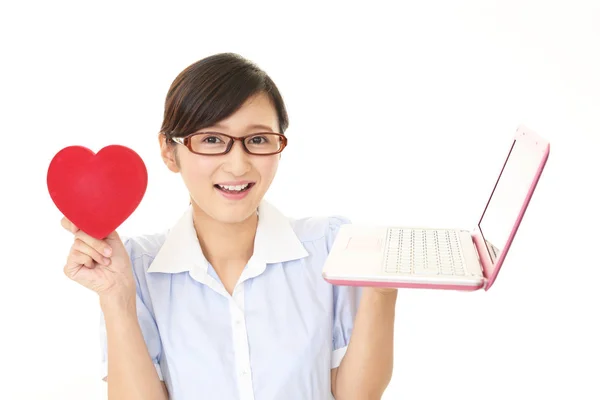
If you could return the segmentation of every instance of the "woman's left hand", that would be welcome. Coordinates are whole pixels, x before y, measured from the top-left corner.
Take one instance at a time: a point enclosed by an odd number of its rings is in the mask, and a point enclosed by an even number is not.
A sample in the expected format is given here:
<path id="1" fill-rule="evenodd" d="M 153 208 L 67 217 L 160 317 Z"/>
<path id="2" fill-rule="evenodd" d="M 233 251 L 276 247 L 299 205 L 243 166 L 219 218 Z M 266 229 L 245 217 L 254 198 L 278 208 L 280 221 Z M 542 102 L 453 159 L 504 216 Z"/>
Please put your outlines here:
<path id="1" fill-rule="evenodd" d="M 390 288 L 376 287 L 378 288 L 373 288 L 373 291 L 380 294 L 393 294 L 397 293 L 398 289 L 396 288 Z"/>

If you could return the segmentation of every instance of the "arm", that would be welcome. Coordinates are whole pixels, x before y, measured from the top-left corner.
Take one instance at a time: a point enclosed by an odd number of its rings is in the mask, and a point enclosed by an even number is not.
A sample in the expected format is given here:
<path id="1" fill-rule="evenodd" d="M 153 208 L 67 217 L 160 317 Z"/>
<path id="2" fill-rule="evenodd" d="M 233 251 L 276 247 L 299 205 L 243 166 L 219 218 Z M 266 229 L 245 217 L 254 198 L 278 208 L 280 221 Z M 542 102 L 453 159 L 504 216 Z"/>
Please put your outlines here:
<path id="1" fill-rule="evenodd" d="M 104 319 L 101 331 L 103 342 L 104 380 L 108 380 L 108 399 L 113 400 L 119 399 L 168 400 L 168 395 L 166 388 L 159 375 L 158 359 L 161 351 L 159 340 L 152 340 L 147 344 L 144 337 L 155 338 L 159 336 L 154 320 L 139 296 L 130 251 L 115 230 L 103 240 L 99 240 L 82 231 L 65 217 L 60 221 L 63 228 L 73 233 L 75 238 L 64 268 L 64 273 L 71 279 L 98 294 Z"/>
<path id="2" fill-rule="evenodd" d="M 332 392 L 337 400 L 359 399 L 380 399 L 391 379 L 393 367 L 393 338 L 397 289 L 384 289 L 364 288 L 354 325 L 354 329 L 345 355 L 339 367 L 332 370 Z"/>
<path id="3" fill-rule="evenodd" d="M 108 399 L 149 400 L 168 400 L 168 394 L 164 383 L 160 380 L 148 351 L 136 313 L 136 297 L 131 300 L 111 299 L 100 299 L 106 325 L 108 364 Z"/>

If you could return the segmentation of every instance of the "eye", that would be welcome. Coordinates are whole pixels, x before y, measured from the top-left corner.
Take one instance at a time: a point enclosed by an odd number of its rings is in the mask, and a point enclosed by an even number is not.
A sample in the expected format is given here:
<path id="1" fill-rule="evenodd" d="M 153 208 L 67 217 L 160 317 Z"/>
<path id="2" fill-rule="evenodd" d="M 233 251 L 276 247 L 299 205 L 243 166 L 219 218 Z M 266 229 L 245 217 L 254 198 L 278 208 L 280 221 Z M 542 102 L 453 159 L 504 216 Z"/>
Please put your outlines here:
<path id="1" fill-rule="evenodd" d="M 202 138 L 202 143 L 212 144 L 216 144 L 221 143 L 223 142 L 221 138 L 217 136 L 211 135 L 207 135 Z"/>
<path id="2" fill-rule="evenodd" d="M 248 144 L 256 145 L 265 144 L 269 142 L 268 138 L 264 136 L 253 136 L 248 140 Z"/>

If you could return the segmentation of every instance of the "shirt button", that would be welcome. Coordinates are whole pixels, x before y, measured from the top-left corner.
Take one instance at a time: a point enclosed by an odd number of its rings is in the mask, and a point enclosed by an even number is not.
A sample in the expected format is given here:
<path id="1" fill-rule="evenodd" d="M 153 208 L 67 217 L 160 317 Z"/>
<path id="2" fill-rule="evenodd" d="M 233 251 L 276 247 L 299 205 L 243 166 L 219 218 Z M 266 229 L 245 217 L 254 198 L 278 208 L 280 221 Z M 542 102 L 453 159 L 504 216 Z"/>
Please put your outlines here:
<path id="1" fill-rule="evenodd" d="M 246 368 L 242 370 L 240 374 L 242 375 L 240 376 L 246 376 L 250 373 L 249 372 L 248 368 Z"/>

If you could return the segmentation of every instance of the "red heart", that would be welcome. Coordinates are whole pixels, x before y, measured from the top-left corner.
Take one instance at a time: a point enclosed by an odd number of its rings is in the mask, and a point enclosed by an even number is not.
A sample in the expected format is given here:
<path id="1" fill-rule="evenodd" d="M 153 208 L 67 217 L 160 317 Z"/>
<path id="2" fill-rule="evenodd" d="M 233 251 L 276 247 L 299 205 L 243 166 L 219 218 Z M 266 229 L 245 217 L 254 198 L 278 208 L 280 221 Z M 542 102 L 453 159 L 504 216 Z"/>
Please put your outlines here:
<path id="1" fill-rule="evenodd" d="M 106 146 L 95 155 L 90 149 L 80 146 L 72 146 L 64 148 L 55 155 L 48 168 L 47 185 L 51 198 L 60 211 L 81 230 L 93 237 L 102 239 L 115 230 L 134 212 L 144 196 L 147 186 L 147 172 L 144 162 L 138 154 L 129 148 L 118 145 Z"/>

